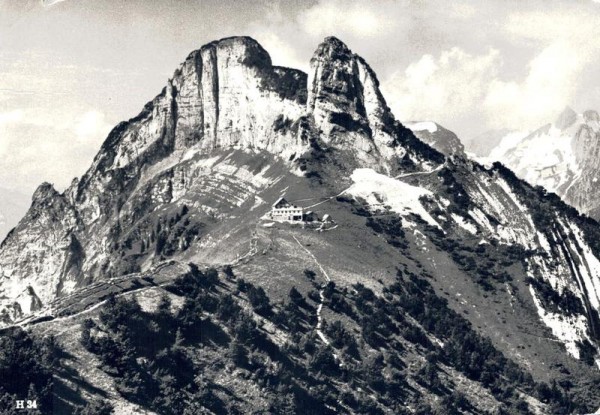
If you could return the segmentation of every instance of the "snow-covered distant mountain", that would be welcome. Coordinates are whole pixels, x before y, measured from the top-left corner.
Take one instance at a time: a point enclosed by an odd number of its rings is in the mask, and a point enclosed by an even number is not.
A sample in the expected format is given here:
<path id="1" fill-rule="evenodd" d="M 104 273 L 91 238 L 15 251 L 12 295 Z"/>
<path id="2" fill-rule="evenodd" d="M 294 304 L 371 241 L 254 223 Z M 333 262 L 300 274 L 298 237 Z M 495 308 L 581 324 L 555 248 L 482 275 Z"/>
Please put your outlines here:
<path id="1" fill-rule="evenodd" d="M 516 130 L 512 130 L 507 128 L 503 128 L 499 129 L 488 130 L 475 136 L 468 138 L 461 137 L 461 140 L 464 145 L 467 152 L 472 154 L 477 157 L 488 157 L 492 151 L 502 142 L 505 137 L 516 134 L 522 138 L 530 133 Z"/>
<path id="2" fill-rule="evenodd" d="M 557 194 L 581 212 L 596 218 L 600 218 L 600 199 L 598 178 L 600 171 L 600 118 L 597 111 L 591 109 L 579 114 L 567 107 L 554 122 L 546 125 L 530 133 L 513 132 L 506 134 L 489 154 L 488 158 L 493 161 L 499 161 L 509 167 L 520 177 L 535 185 L 539 185 Z"/>

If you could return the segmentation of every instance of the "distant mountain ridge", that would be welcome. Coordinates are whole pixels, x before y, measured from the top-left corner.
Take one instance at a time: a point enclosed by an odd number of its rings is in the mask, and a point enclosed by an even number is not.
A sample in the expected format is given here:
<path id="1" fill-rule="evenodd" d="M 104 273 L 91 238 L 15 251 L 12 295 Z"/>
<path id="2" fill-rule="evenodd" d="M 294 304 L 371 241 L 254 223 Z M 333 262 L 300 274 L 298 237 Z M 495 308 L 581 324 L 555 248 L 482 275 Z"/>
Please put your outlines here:
<path id="1" fill-rule="evenodd" d="M 520 131 L 513 130 L 506 128 L 501 129 L 495 129 L 489 130 L 472 137 L 461 137 L 461 141 L 465 144 L 466 150 L 478 157 L 488 157 L 491 151 L 498 147 L 505 138 L 510 135 L 516 135 L 521 138 L 529 133 L 527 132 L 524 133 Z"/>
<path id="2" fill-rule="evenodd" d="M 554 122 L 541 127 L 529 134 L 514 134 L 505 136 L 487 156 L 491 160 L 500 161 L 515 171 L 518 176 L 535 185 L 539 185 L 559 195 L 568 203 L 580 211 L 597 219 L 600 218 L 600 196 L 598 196 L 598 183 L 600 172 L 600 128 L 598 111 L 593 110 L 577 113 L 567 106 Z"/>
<path id="3" fill-rule="evenodd" d="M 419 122 L 408 122 L 404 125 L 411 130 L 420 140 L 426 143 L 447 156 L 456 155 L 465 157 L 465 149 L 463 144 L 456 134 L 436 123 L 431 121 L 423 121 Z"/>

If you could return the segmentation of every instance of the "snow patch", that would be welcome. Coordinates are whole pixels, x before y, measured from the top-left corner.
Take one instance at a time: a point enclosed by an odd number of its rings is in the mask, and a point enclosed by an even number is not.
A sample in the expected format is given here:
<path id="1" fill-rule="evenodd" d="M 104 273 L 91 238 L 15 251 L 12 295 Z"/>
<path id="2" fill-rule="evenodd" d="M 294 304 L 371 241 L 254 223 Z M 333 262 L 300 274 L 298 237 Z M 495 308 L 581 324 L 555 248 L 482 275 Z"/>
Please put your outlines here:
<path id="1" fill-rule="evenodd" d="M 496 148 L 490 154 L 491 159 L 501 161 L 513 170 L 519 176 L 530 183 L 542 186 L 552 192 L 557 192 L 557 190 L 573 184 L 581 173 L 576 154 L 572 145 L 575 134 L 574 128 L 579 128 L 580 122 L 566 130 L 562 130 L 552 125 L 526 136 L 521 133 L 516 133 L 506 136 Z"/>
<path id="2" fill-rule="evenodd" d="M 251 212 L 261 205 L 265 203 L 265 202 L 262 198 L 257 195 L 256 194 L 253 206 L 250 209 Z"/>
<path id="3" fill-rule="evenodd" d="M 506 153 L 511 150 L 518 145 L 523 139 L 529 135 L 530 131 L 515 131 L 509 133 L 503 137 L 499 145 L 495 147 L 489 155 L 489 159 L 494 160 L 501 160 Z"/>
<path id="4" fill-rule="evenodd" d="M 538 231 L 537 230 L 537 235 L 539 243 L 539 244 L 544 250 L 545 251 L 551 254 L 552 252 L 551 247 L 545 235 Z"/>
<path id="5" fill-rule="evenodd" d="M 466 221 L 463 217 L 454 213 L 451 214 L 451 215 L 454 221 L 462 228 L 474 235 L 478 232 L 476 226 L 471 223 Z"/>
<path id="6" fill-rule="evenodd" d="M 345 191 L 355 197 L 363 198 L 371 207 L 388 207 L 393 211 L 403 215 L 407 215 L 411 213 L 418 215 L 429 224 L 436 227 L 441 228 L 435 220 L 423 207 L 419 199 L 422 197 L 429 197 L 433 198 L 433 193 L 426 189 L 419 187 L 410 185 L 390 177 L 378 173 L 371 169 L 365 168 L 355 169 L 351 176 L 354 184 Z"/>
<path id="7" fill-rule="evenodd" d="M 580 229 L 572 225 L 570 228 L 572 230 L 578 245 L 581 250 L 581 254 L 575 249 L 572 250 L 576 252 L 580 260 L 578 265 L 579 267 L 579 271 L 588 294 L 588 298 L 592 306 L 598 311 L 600 311 L 600 262 L 596 256 L 592 252 L 589 246 L 584 242 L 582 233 Z"/>
<path id="8" fill-rule="evenodd" d="M 539 315 L 545 325 L 549 327 L 555 337 L 565 344 L 567 352 L 577 359 L 581 356 L 577 344 L 588 336 L 581 335 L 587 331 L 587 322 L 585 317 L 581 315 L 573 316 L 567 316 L 560 314 L 548 312 L 544 309 L 532 286 L 529 288 Z"/>
<path id="9" fill-rule="evenodd" d="M 486 216 L 485 213 L 478 208 L 469 211 L 469 214 L 475 221 L 477 223 L 490 232 L 493 233 L 495 232 L 495 229 Z"/>
<path id="10" fill-rule="evenodd" d="M 429 121 L 423 121 L 425 122 L 406 123 L 405 126 L 411 130 L 416 131 L 422 131 L 426 130 L 430 133 L 435 133 L 438 129 L 437 125 L 433 122 Z"/>

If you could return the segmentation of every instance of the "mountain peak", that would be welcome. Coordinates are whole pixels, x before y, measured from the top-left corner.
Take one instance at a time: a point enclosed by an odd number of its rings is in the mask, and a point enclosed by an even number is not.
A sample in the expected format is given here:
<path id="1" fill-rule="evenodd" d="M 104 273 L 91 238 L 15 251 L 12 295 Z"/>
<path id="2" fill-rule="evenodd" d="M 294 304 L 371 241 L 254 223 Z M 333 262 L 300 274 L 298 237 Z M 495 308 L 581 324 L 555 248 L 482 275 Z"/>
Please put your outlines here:
<path id="1" fill-rule="evenodd" d="M 567 413 L 549 401 L 563 392 L 528 379 L 573 380 L 572 390 L 600 401 L 583 387 L 594 381 L 597 354 L 599 294 L 600 228 L 555 197 L 525 183 L 499 163 L 488 168 L 466 158 L 457 136 L 433 121 L 400 125 L 386 104 L 373 69 L 339 39 L 329 36 L 317 47 L 309 74 L 272 65 L 268 53 L 251 37 L 233 37 L 212 42 L 192 53 L 139 115 L 115 127 L 84 176 L 61 194 L 48 182 L 37 188 L 31 209 L 0 246 L 0 326 L 16 323 L 33 333 L 57 333 L 88 383 L 103 377 L 97 399 L 108 396 L 124 411 L 169 412 L 162 370 L 136 363 L 143 358 L 163 364 L 162 354 L 176 346 L 182 356 L 197 356 L 200 345 L 207 351 L 200 359 L 180 361 L 172 375 L 185 396 L 179 401 L 196 412 L 288 412 L 343 413 L 360 411 L 394 413 L 430 400 L 440 407 L 417 409 L 424 413 L 459 411 L 470 413 L 536 408 L 542 413 Z M 291 223 L 273 215 L 273 202 L 283 195 L 306 214 Z M 281 368 L 283 395 L 274 394 L 267 377 L 247 377 L 254 368 L 262 370 L 264 362 Z M 115 343 L 128 358 L 124 372 L 120 360 L 108 359 L 92 374 L 87 364 L 92 354 L 101 360 Z M 588 121 L 579 147 L 561 146 L 595 156 L 589 145 L 596 136 L 589 133 L 595 121 Z M 137 393 L 122 393 L 124 374 L 150 382 Z M 150 351 L 142 344 L 147 335 L 170 332 L 180 332 Z M 200 372 L 215 389 L 213 403 L 203 406 L 205 391 L 194 382 Z M 110 293 L 119 298 L 117 308 L 137 313 L 110 322 L 103 317 L 126 314 L 102 303 Z M 216 337 L 198 343 L 197 332 L 208 317 Z M 178 305 L 200 302 L 225 304 L 224 313 Z M 240 326 L 252 328 L 260 318 L 271 330 L 252 329 L 244 339 L 236 339 Z M 551 153 L 543 139 L 538 141 L 532 159 Z M 167 316 L 154 300 L 158 296 L 174 305 Z M 313 392 L 323 376 L 332 377 L 331 387 Z M 228 368 L 229 383 L 218 370 L 201 371 L 207 365 Z M 298 337 L 308 346 L 299 351 L 287 346 Z M 81 315 L 98 322 L 99 331 L 81 323 Z M 371 369 L 386 374 L 377 385 L 371 381 Z M 460 404 L 438 395 L 447 390 L 460 397 Z M 506 381 L 489 383 L 489 373 L 496 373 Z M 566 110 L 562 124 L 567 125 L 574 112 Z M 581 179 L 593 184 L 583 164 Z M 239 340 L 235 357 L 226 349 Z M 312 279 L 323 284 L 316 297 Z M 426 300 L 428 312 L 413 306 Z M 260 304 L 252 300 L 253 290 L 261 295 Z M 141 321 L 148 323 L 139 330 L 129 330 Z M 548 398 L 544 404 L 526 393 Z M 598 113 L 587 112 L 585 117 L 598 120 Z M 360 390 L 344 380 L 357 379 Z M 552 128 L 553 138 L 567 135 Z M 440 365 L 424 356 L 439 356 Z M 343 403 L 331 398 L 345 393 Z M 335 297 L 339 308 L 325 300 Z"/>
<path id="2" fill-rule="evenodd" d="M 364 60 L 352 52 L 345 43 L 334 37 L 327 37 L 317 48 L 310 63 L 311 69 L 308 80 L 308 90 L 307 109 L 312 116 L 318 130 L 322 132 L 322 139 L 327 143 L 332 143 L 353 153 L 360 154 L 359 159 L 365 155 L 378 153 L 386 158 L 392 157 L 395 152 L 393 148 L 394 139 L 388 132 L 392 130 L 395 121 L 379 89 L 379 84 L 374 73 Z"/>
<path id="3" fill-rule="evenodd" d="M 313 59 L 317 59 L 322 57 L 326 57 L 331 60 L 348 59 L 352 58 L 353 54 L 352 53 L 346 44 L 339 39 L 333 36 L 329 36 L 324 39 L 319 45 L 316 50 L 313 56 Z"/>
<path id="4" fill-rule="evenodd" d="M 58 195 L 58 193 L 52 184 L 48 183 L 49 182 L 45 182 L 38 186 L 38 187 L 35 191 L 32 197 L 32 201 L 42 201 L 54 197 Z"/>
<path id="5" fill-rule="evenodd" d="M 247 45 L 258 46 L 262 48 L 258 42 L 253 38 L 249 36 L 230 36 L 216 40 L 204 46 L 213 44 L 218 45 Z"/>
<path id="6" fill-rule="evenodd" d="M 560 130 L 564 130 L 571 126 L 576 121 L 577 117 L 577 113 L 570 107 L 566 106 L 561 113 L 557 118 L 555 122 L 555 126 Z"/>
<path id="7" fill-rule="evenodd" d="M 214 53 L 220 50 L 223 57 L 227 56 L 237 58 L 237 62 L 250 67 L 256 66 L 261 67 L 270 67 L 272 63 L 270 56 L 266 50 L 254 39 L 248 36 L 232 36 L 213 41 L 190 53 L 186 61 L 196 59 L 203 54 Z"/>
<path id="8" fill-rule="evenodd" d="M 334 161 L 336 179 L 340 171 L 367 166 L 378 172 L 395 172 L 409 167 L 429 169 L 441 159 L 407 130 L 395 120 L 380 91 L 376 75 L 364 60 L 352 52 L 343 42 L 333 37 L 326 38 L 317 49 L 308 75 L 296 70 L 272 65 L 268 53 L 253 38 L 232 37 L 214 41 L 192 52 L 176 70 L 166 86 L 137 116 L 120 123 L 112 130 L 86 173 L 61 195 L 49 182 L 43 184 L 35 191 L 33 205 L 26 217 L 0 248 L 0 278 L 6 269 L 18 269 L 12 277 L 32 286 L 45 304 L 62 289 L 64 293 L 80 284 L 140 270 L 144 261 L 159 262 L 162 257 L 146 238 L 159 226 L 164 237 L 171 234 L 173 221 L 163 208 L 189 212 L 190 220 L 181 226 L 188 233 L 174 237 L 168 253 L 182 252 L 192 245 L 207 222 L 218 222 L 229 216 L 231 211 L 270 186 L 272 177 L 253 172 L 262 163 L 269 163 L 284 178 L 327 176 L 329 165 L 322 160 Z M 215 173 L 229 190 L 217 196 L 210 194 Z M 36 263 L 29 259 L 42 248 L 48 253 Z M 52 287 L 44 281 L 59 281 Z"/>

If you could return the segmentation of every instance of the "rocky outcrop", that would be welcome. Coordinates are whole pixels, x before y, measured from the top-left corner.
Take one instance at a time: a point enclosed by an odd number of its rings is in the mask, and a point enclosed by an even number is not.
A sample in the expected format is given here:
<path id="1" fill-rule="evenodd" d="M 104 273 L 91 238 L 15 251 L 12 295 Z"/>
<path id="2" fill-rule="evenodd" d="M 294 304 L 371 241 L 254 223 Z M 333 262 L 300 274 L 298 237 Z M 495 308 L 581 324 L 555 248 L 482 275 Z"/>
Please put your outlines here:
<path id="1" fill-rule="evenodd" d="M 150 102 L 138 116 L 117 126 L 110 134 L 90 169 L 78 184 L 74 202 L 83 203 L 91 201 L 103 194 L 114 194 L 103 190 L 113 184 L 126 195 L 148 167 L 191 148 L 197 152 L 207 154 L 216 149 L 232 148 L 267 151 L 283 159 L 306 151 L 307 145 L 292 126 L 304 112 L 305 75 L 299 71 L 273 67 L 266 51 L 252 39 L 241 37 L 224 39 L 207 45 L 189 55 L 160 95 Z M 110 199 L 100 200 L 84 210 L 82 216 L 87 225 L 99 218 L 96 204 L 102 212 L 108 206 L 118 205 L 124 201 Z"/>
<path id="2" fill-rule="evenodd" d="M 81 224 L 78 218 L 78 213 L 65 197 L 57 192 L 49 183 L 43 183 L 34 193 L 31 207 L 26 215 L 1 245 L 0 265 L 1 279 L 0 289 L 1 297 L 0 304 L 4 306 L 10 305 L 20 296 L 24 289 L 45 303 L 57 295 L 57 288 L 60 283 L 68 284 L 63 278 L 62 269 L 65 259 L 69 254 L 72 234 L 80 229 Z M 76 282 L 80 277 L 80 269 L 69 277 Z M 21 308 L 30 309 L 22 304 Z"/>
<path id="3" fill-rule="evenodd" d="M 396 156 L 403 156 L 407 150 L 398 147 L 398 143 L 394 133 L 395 120 L 379 89 L 379 83 L 373 71 L 363 59 L 352 53 L 344 43 L 333 37 L 328 37 L 318 47 L 311 60 L 311 71 L 308 81 L 308 93 L 307 112 L 313 116 L 315 127 L 324 141 L 328 144 L 351 152 L 360 160 L 385 170 L 390 168 L 383 163 Z"/>

